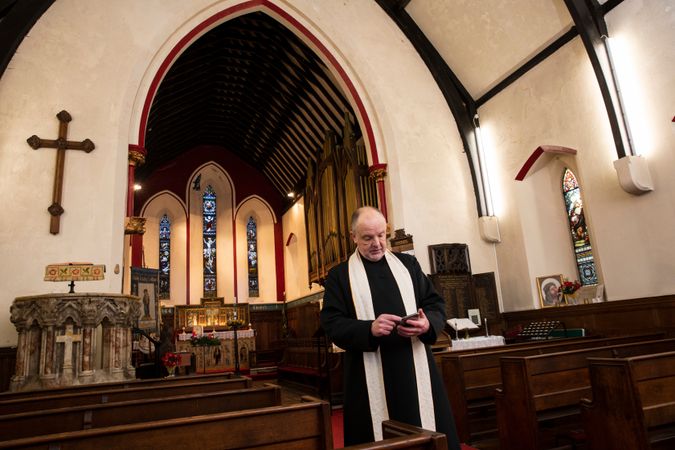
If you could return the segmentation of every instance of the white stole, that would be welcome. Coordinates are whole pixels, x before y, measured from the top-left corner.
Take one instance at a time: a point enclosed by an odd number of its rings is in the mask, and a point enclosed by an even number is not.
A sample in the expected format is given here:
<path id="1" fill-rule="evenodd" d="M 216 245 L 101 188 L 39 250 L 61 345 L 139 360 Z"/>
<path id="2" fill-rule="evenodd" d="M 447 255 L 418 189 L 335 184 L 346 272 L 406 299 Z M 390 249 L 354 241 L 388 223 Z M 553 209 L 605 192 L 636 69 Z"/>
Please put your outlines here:
<path id="1" fill-rule="evenodd" d="M 382 421 L 389 419 L 384 384 L 380 349 L 374 352 L 363 352 L 365 372 L 371 415 L 372 424 L 375 440 L 382 440 Z M 435 431 L 436 427 L 428 361 L 424 344 L 416 337 L 412 337 L 411 341 L 417 385 L 417 390 L 422 428 Z M 372 297 L 365 269 L 358 250 L 350 256 L 348 265 L 350 286 L 357 319 L 362 320 L 375 320 Z M 417 309 L 412 279 L 408 270 L 397 257 L 387 250 L 384 256 L 399 289 L 403 301 L 406 314 L 415 313 Z"/>

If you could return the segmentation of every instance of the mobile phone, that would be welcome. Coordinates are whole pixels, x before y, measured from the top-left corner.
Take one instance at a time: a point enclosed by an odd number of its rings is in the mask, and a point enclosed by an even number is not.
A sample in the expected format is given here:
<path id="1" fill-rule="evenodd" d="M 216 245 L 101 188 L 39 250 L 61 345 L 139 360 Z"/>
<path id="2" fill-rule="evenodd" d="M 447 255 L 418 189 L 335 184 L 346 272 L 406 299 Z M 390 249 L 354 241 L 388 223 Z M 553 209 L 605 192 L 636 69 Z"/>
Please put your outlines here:
<path id="1" fill-rule="evenodd" d="M 408 320 L 415 320 L 419 318 L 419 314 L 420 313 L 416 312 L 405 316 L 401 318 L 400 323 L 400 324 L 405 325 Z"/>

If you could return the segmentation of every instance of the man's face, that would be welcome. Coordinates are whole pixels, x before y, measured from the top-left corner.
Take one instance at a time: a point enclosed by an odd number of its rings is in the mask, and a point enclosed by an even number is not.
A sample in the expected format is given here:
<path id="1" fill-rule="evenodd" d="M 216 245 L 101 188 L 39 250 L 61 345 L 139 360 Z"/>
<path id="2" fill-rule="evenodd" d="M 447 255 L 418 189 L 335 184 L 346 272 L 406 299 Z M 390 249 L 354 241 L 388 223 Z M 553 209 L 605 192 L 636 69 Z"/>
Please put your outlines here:
<path id="1" fill-rule="evenodd" d="M 355 228 L 351 234 L 353 241 L 357 246 L 359 253 L 366 259 L 374 262 L 378 261 L 384 256 L 386 249 L 386 222 L 384 218 L 375 212 L 366 211 L 359 218 Z"/>

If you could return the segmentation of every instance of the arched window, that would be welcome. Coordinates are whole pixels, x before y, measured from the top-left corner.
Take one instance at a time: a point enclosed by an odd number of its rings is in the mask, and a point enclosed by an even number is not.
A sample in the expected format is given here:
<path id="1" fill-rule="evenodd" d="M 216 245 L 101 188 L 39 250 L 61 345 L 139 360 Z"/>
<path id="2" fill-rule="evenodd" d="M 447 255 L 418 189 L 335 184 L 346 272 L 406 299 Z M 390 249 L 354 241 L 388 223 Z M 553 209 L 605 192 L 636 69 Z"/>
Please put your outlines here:
<path id="1" fill-rule="evenodd" d="M 594 262 L 594 259 L 585 217 L 581 191 L 574 173 L 568 168 L 566 168 L 563 175 L 562 183 L 563 193 L 569 224 L 578 270 L 580 281 L 582 285 L 588 285 L 597 284 L 598 280 Z"/>
<path id="2" fill-rule="evenodd" d="M 248 276 L 249 297 L 259 297 L 258 271 L 257 239 L 257 225 L 253 217 L 249 217 L 247 224 L 247 242 Z"/>
<path id="3" fill-rule="evenodd" d="M 159 299 L 170 299 L 170 221 L 166 213 L 164 214 L 160 220 L 159 225 Z"/>
<path id="4" fill-rule="evenodd" d="M 203 257 L 204 297 L 215 297 L 217 292 L 216 279 L 216 195 L 211 185 L 208 185 L 203 195 L 202 209 L 203 215 Z"/>

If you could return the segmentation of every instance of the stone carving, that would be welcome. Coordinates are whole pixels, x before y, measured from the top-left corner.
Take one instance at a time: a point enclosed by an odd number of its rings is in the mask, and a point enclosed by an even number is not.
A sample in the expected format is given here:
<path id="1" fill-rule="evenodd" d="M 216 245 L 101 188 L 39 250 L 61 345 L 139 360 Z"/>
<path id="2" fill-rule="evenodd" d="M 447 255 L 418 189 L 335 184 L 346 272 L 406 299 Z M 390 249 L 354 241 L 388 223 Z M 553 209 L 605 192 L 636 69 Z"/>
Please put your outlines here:
<path id="1" fill-rule="evenodd" d="M 135 370 L 131 363 L 132 328 L 137 326 L 141 311 L 140 298 L 133 296 L 114 294 L 85 293 L 81 294 L 49 294 L 16 298 L 10 309 L 10 319 L 18 331 L 16 369 L 9 389 L 14 391 L 46 388 L 58 386 L 116 381 L 135 378 Z M 97 330 L 100 326 L 100 344 L 97 345 Z"/>

